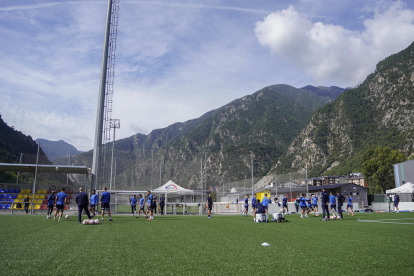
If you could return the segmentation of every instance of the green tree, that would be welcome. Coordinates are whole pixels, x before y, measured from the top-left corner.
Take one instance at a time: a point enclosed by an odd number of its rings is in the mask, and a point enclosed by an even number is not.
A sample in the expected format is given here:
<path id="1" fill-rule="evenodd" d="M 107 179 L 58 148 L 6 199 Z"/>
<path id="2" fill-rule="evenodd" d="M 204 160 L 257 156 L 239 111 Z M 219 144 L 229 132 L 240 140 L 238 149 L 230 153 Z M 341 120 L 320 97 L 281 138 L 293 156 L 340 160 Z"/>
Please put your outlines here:
<path id="1" fill-rule="evenodd" d="M 364 153 L 361 165 L 360 167 L 369 186 L 369 193 L 385 193 L 386 190 L 395 187 L 394 182 L 394 176 L 393 165 L 402 162 L 407 161 L 407 156 L 403 153 L 401 153 L 397 150 L 392 150 L 388 147 L 377 147 L 377 148 L 368 150 Z"/>

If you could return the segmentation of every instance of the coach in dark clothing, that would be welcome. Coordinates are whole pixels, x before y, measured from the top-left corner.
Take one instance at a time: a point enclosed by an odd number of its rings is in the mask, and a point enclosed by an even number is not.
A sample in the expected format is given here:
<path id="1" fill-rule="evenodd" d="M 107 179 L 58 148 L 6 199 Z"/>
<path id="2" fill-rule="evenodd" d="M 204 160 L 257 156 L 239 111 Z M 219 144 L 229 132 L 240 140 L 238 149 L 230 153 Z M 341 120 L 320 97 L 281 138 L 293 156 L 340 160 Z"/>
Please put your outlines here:
<path id="1" fill-rule="evenodd" d="M 88 208 L 89 203 L 88 196 L 83 190 L 82 188 L 79 188 L 79 192 L 76 197 L 76 202 L 78 205 L 78 219 L 80 224 L 81 222 L 82 211 L 85 210 L 86 213 L 89 219 L 91 219 L 91 217 Z"/>
<path id="2" fill-rule="evenodd" d="M 160 205 L 161 215 L 164 215 L 164 213 L 165 199 L 164 194 L 162 194 L 160 198 Z"/>
<path id="3" fill-rule="evenodd" d="M 322 221 L 328 220 L 330 219 L 329 208 L 329 196 L 325 189 L 325 188 L 322 189 L 321 198 L 321 202 L 323 213 L 323 217 Z M 327 218 L 325 217 L 325 213 L 327 214 Z"/>
<path id="4" fill-rule="evenodd" d="M 340 216 L 341 221 L 343 218 L 342 212 L 342 208 L 343 202 L 346 200 L 345 197 L 341 194 L 339 192 L 338 190 L 337 195 L 338 212 Z"/>

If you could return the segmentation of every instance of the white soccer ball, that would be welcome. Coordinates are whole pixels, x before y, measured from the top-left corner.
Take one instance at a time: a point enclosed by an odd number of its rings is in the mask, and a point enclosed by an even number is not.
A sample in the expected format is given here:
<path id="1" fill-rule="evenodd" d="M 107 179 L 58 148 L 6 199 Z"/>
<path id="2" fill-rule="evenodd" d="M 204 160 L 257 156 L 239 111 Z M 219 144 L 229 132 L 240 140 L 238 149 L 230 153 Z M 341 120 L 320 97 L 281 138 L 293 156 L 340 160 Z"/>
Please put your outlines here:
<path id="1" fill-rule="evenodd" d="M 337 217 L 333 216 L 331 218 L 332 220 L 336 220 L 334 219 Z"/>
<path id="2" fill-rule="evenodd" d="M 66 214 L 65 219 L 69 219 L 70 217 L 71 216 L 67 215 Z"/>
<path id="3" fill-rule="evenodd" d="M 338 215 L 337 218 L 338 219 L 342 218 Z"/>
<path id="4" fill-rule="evenodd" d="M 95 220 L 91 219 L 89 221 L 90 226 L 91 225 L 95 224 Z"/>
<path id="5" fill-rule="evenodd" d="M 89 222 L 86 218 L 83 222 L 83 225 L 87 225 Z"/>
<path id="6" fill-rule="evenodd" d="M 95 224 L 99 224 L 99 219 L 95 219 Z"/>

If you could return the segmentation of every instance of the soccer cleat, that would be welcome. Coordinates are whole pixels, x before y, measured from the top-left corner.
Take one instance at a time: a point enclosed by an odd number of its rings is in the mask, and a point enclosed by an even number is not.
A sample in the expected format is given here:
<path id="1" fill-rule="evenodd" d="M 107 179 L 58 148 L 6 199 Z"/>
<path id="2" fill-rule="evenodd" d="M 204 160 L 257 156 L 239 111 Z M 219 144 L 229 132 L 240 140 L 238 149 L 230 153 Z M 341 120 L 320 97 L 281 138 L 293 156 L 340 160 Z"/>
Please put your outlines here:
<path id="1" fill-rule="evenodd" d="M 102 221 L 104 221 L 103 217 L 101 220 Z"/>
<path id="2" fill-rule="evenodd" d="M 139 216 L 136 216 L 136 218 L 139 218 Z"/>
<path id="3" fill-rule="evenodd" d="M 319 220 L 322 221 L 326 221 L 324 217 L 323 219 Z"/>
<path id="4" fill-rule="evenodd" d="M 113 221 L 110 217 L 109 220 L 109 221 Z"/>
<path id="5" fill-rule="evenodd" d="M 135 214 L 131 214 L 132 218 L 134 215 Z"/>

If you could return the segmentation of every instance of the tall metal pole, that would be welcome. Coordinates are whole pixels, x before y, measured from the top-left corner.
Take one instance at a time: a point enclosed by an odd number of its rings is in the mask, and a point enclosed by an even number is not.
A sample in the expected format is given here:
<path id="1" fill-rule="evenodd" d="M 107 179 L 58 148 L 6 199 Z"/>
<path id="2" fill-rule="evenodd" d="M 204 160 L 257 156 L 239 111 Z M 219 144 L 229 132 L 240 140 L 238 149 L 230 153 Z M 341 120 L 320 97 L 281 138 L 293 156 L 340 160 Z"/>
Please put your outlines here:
<path id="1" fill-rule="evenodd" d="M 253 164 L 253 155 L 251 152 L 251 165 L 252 181 L 252 199 L 254 195 L 254 179 Z"/>
<path id="2" fill-rule="evenodd" d="M 290 198 L 292 201 L 292 196 L 291 185 L 292 181 L 291 183 L 291 171 L 289 174 L 290 178 L 290 182 L 289 180 L 290 184 L 289 185 L 290 187 Z"/>
<path id="3" fill-rule="evenodd" d="M 36 183 L 37 177 L 38 165 L 39 159 L 40 145 L 40 141 L 38 144 L 37 155 L 36 162 L 35 175 L 33 184 L 32 193 L 33 198 L 32 199 L 32 212 L 30 213 L 34 214 L 34 210 L 35 204 L 34 206 L 35 195 Z"/>
<path id="4" fill-rule="evenodd" d="M 162 182 L 162 175 L 161 168 L 163 163 L 163 159 L 161 159 L 160 164 L 160 187 L 162 184 L 161 185 Z"/>
<path id="5" fill-rule="evenodd" d="M 102 142 L 103 126 L 104 112 L 105 94 L 106 88 L 107 66 L 108 52 L 109 46 L 110 28 L 111 22 L 112 0 L 108 0 L 108 5 L 106 27 L 105 33 L 103 53 L 101 70 L 101 74 L 97 112 L 95 132 L 94 147 L 92 169 L 92 189 L 96 189 L 100 184 L 100 166 L 101 158 Z"/>
<path id="6" fill-rule="evenodd" d="M 18 184 L 19 178 L 19 173 L 20 173 L 19 171 L 17 175 L 16 186 Z M 22 158 L 22 154 L 24 153 L 21 153 L 20 156 L 19 164 L 21 164 Z"/>
<path id="7" fill-rule="evenodd" d="M 206 175 L 207 169 L 207 156 L 205 151 L 205 155 L 204 170 L 204 179 L 205 184 L 204 186 L 206 191 L 207 187 L 207 173 Z"/>
<path id="8" fill-rule="evenodd" d="M 114 171 L 115 169 L 114 174 L 114 191 L 116 188 L 115 189 L 116 180 L 116 173 L 117 165 L 116 167 L 117 163 L 117 157 L 115 157 L 115 166 Z"/>
<path id="9" fill-rule="evenodd" d="M 308 180 L 307 166 L 306 164 L 306 180 L 307 190 L 307 194 L 309 194 Z"/>
<path id="10" fill-rule="evenodd" d="M 71 157 L 72 156 L 68 155 L 68 167 L 70 165 L 70 161 Z M 69 184 L 69 176 L 67 173 L 67 187 Z"/>
<path id="11" fill-rule="evenodd" d="M 113 135 L 112 150 L 111 163 L 110 180 L 110 190 L 112 190 L 112 185 L 113 173 L 114 157 L 114 152 L 115 136 L 116 129 L 114 126 L 113 131 Z"/>
<path id="12" fill-rule="evenodd" d="M 203 203 L 204 201 L 204 186 L 203 182 L 204 184 L 203 179 L 203 167 L 202 163 L 203 164 L 202 160 L 200 161 L 201 167 L 200 172 L 201 182 L 202 186 L 201 184 L 202 193 Z"/>
<path id="13" fill-rule="evenodd" d="M 151 152 L 152 152 L 152 160 L 151 175 L 151 191 L 153 188 L 153 169 L 154 165 L 153 152 L 153 148 Z"/>

